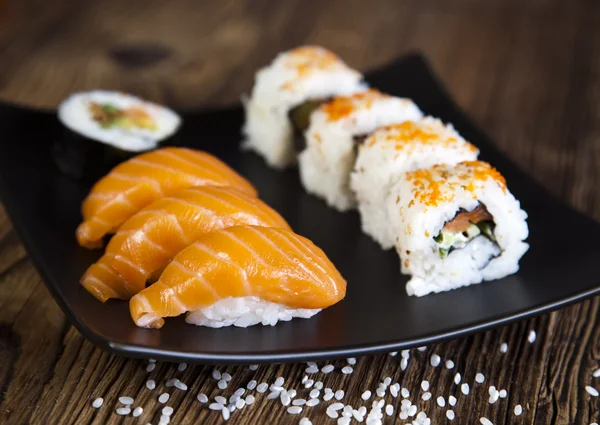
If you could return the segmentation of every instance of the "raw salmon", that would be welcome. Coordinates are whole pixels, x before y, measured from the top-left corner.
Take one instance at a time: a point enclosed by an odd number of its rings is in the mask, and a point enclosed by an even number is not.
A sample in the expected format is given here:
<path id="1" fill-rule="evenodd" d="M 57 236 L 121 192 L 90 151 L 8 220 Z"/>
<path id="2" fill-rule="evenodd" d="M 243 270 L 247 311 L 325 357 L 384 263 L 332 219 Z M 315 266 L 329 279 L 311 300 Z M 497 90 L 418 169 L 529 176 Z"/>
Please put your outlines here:
<path id="1" fill-rule="evenodd" d="M 250 226 L 236 226 L 206 234 L 193 244 L 179 253 L 165 269 L 158 281 L 130 299 L 130 313 L 137 326 L 159 328 L 164 324 L 164 317 L 177 316 L 185 312 L 198 310 L 228 298 L 237 299 L 251 297 L 273 303 L 281 304 L 293 309 L 323 309 L 336 303 L 345 297 L 347 283 L 322 250 L 305 238 L 285 229 Z"/>
<path id="2" fill-rule="evenodd" d="M 443 228 L 444 231 L 455 233 L 460 233 L 465 231 L 473 224 L 477 224 L 480 222 L 493 220 L 493 216 L 488 212 L 485 206 L 480 205 L 470 212 L 460 212 L 450 221 L 445 224 Z"/>
<path id="3" fill-rule="evenodd" d="M 257 196 L 256 189 L 245 179 L 220 160 L 207 153 L 185 148 L 167 147 L 139 155 L 120 164 L 95 184 L 82 206 L 83 221 L 77 229 L 76 234 L 79 245 L 88 248 L 97 248 L 102 246 L 102 240 L 105 235 L 114 232 L 129 218 L 141 209 L 162 196 L 167 196 L 177 190 L 187 187 L 209 185 L 234 187 L 252 196 Z"/>
<path id="4" fill-rule="evenodd" d="M 289 229 L 288 223 L 275 211 L 259 199 L 245 194 L 233 188 L 210 186 L 201 186 L 181 190 L 170 196 L 161 198 L 138 212 L 123 224 L 111 239 L 103 256 L 85 272 L 81 280 L 82 285 L 93 295 L 103 302 L 110 298 L 128 299 L 143 289 L 151 276 L 159 274 L 174 256 L 207 232 L 237 225 L 252 225 L 284 228 Z"/>

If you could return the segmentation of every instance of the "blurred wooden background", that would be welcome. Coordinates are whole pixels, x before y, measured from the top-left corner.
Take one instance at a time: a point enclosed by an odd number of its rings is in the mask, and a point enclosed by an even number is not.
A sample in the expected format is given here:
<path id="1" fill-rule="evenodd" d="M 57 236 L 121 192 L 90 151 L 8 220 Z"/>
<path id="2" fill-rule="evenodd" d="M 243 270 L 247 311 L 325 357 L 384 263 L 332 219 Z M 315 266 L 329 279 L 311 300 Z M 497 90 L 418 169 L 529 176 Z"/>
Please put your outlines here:
<path id="1" fill-rule="evenodd" d="M 95 2 L 25 0 L 0 3 L 0 101 L 52 108 L 72 91 L 101 88 L 127 91 L 180 109 L 231 104 L 251 88 L 254 72 L 282 50 L 308 43 L 320 44 L 335 51 L 352 66 L 367 71 L 411 50 L 421 50 L 460 104 L 516 163 L 576 208 L 600 221 L 600 0 L 502 0 L 270 1 L 263 0 L 233 1 L 109 1 Z M 0 424 L 134 423 L 114 414 L 115 398 L 123 392 L 146 399 L 144 406 L 156 408 L 156 396 L 143 395 L 146 376 L 141 362 L 124 360 L 100 352 L 71 328 L 46 290 L 0 207 Z M 455 407 L 458 424 L 476 424 L 483 415 L 497 424 L 588 424 L 599 420 L 596 400 L 583 390 L 586 385 L 596 385 L 590 373 L 598 367 L 600 355 L 598 297 L 553 314 L 483 334 L 431 347 L 430 351 L 450 358 L 462 366 L 472 383 L 476 367 L 509 392 L 509 400 L 490 406 L 484 392 Z M 417 395 L 421 379 L 434 376 L 424 357 L 403 375 L 396 359 L 385 355 L 362 359 L 347 398 L 360 401 L 362 382 L 375 382 L 387 373 L 403 380 L 401 384 Z M 299 416 L 286 415 L 278 418 L 268 411 L 273 405 L 263 399 L 235 417 L 235 423 L 297 423 Z M 179 399 L 183 406 L 174 416 L 175 423 L 220 423 L 220 415 Z M 193 389 L 213 388 L 209 368 L 189 368 L 185 375 Z M 281 373 L 301 375 L 305 365 L 265 368 L 261 376 L 270 382 Z M 419 402 L 436 424 L 447 422 L 443 409 L 434 408 L 435 393 L 429 405 Z M 314 424 L 334 424 L 318 409 L 309 414 Z M 105 409 L 97 412 L 89 406 L 94 397 L 105 396 Z M 501 339 L 516 349 L 500 357 L 497 346 Z M 512 407 L 519 401 L 527 410 L 519 419 L 512 415 Z M 538 331 L 538 341 L 532 345 L 525 342 L 530 328 Z M 451 379 L 438 382 L 440 395 L 450 388 Z M 158 367 L 160 376 L 170 375 L 170 365 Z M 395 414 L 383 423 L 402 423 Z"/>

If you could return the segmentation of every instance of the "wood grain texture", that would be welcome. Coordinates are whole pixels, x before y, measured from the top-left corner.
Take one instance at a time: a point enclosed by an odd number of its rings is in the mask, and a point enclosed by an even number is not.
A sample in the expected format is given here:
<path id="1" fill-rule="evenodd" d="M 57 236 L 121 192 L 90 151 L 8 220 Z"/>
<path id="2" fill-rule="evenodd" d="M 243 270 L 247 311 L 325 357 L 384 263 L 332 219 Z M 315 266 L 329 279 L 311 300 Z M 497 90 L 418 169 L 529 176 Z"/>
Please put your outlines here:
<path id="1" fill-rule="evenodd" d="M 423 50 L 456 99 L 513 160 L 554 193 L 588 215 L 600 220 L 600 31 L 600 2 L 593 0 L 565 2 L 550 0 L 476 2 L 472 0 L 332 1 L 310 4 L 300 1 L 163 2 L 158 0 L 85 2 L 27 0 L 0 4 L 0 100 L 52 108 L 71 91 L 98 88 L 126 90 L 182 109 L 233 103 L 251 88 L 254 72 L 280 51 L 304 43 L 321 44 L 334 50 L 353 66 L 367 71 L 413 49 Z M 298 389 L 298 397 L 307 398 L 309 391 L 300 384 L 306 364 L 264 366 L 254 372 L 245 367 L 223 367 L 234 376 L 227 390 L 217 390 L 209 367 L 192 366 L 179 373 L 175 365 L 161 364 L 149 374 L 144 362 L 119 358 L 100 351 L 69 326 L 30 262 L 4 212 L 0 208 L 0 424 L 158 424 L 162 406 L 156 399 L 162 391 L 172 394 L 167 405 L 175 408 L 171 424 L 223 424 L 222 417 L 194 399 L 198 393 L 228 396 L 251 379 L 272 383 L 278 375 L 287 377 L 285 387 Z M 381 355 L 360 359 L 351 376 L 340 373 L 343 361 L 335 362 L 335 372 L 310 377 L 333 389 L 345 390 L 344 402 L 356 407 L 370 404 L 359 399 L 364 390 L 374 391 L 386 375 L 410 390 L 410 399 L 435 423 L 477 424 L 483 415 L 496 424 L 587 424 L 600 421 L 597 401 L 583 387 L 600 385 L 591 373 L 600 365 L 599 298 L 595 298 L 549 315 L 411 353 L 407 369 L 402 372 L 400 356 Z M 305 415 L 315 424 L 336 424 L 325 415 L 325 403 L 290 416 L 282 405 L 258 394 L 255 404 L 233 413 L 230 420 L 237 424 L 273 423 L 294 425 Z M 130 395 L 145 411 L 139 419 L 115 415 L 120 395 Z M 450 422 L 434 399 L 453 394 L 458 399 L 455 422 Z M 385 401 L 394 405 L 395 415 L 383 418 L 385 424 L 411 423 L 398 418 L 400 399 L 388 394 Z M 456 363 L 453 370 L 428 364 L 433 352 Z M 489 385 L 508 390 L 508 397 L 489 405 Z M 466 397 L 452 381 L 457 371 L 472 389 Z M 176 376 L 190 388 L 186 391 L 165 387 L 166 380 Z M 419 383 L 425 379 L 431 383 L 432 400 L 423 401 Z M 95 397 L 104 397 L 104 405 L 98 411 L 90 406 Z M 147 379 L 156 379 L 157 387 L 153 392 L 144 387 Z M 474 383 L 477 371 L 486 375 L 484 384 Z M 538 333 L 533 345 L 526 340 L 531 329 Z M 512 412 L 517 403 L 525 408 L 519 418 Z M 507 354 L 499 351 L 502 342 L 509 344 Z"/>

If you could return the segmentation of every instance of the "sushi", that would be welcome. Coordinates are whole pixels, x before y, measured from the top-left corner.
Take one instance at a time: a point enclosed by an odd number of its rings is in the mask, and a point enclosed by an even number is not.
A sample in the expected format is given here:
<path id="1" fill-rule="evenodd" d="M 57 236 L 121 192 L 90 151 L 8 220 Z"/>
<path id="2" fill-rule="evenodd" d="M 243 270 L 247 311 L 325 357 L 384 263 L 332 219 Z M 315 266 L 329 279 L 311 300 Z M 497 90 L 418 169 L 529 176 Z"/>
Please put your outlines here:
<path id="1" fill-rule="evenodd" d="M 386 207 L 385 200 L 394 182 L 405 172 L 440 164 L 456 164 L 463 161 L 476 160 L 479 152 L 477 148 L 463 139 L 451 125 L 445 125 L 437 118 L 427 117 L 417 121 L 410 121 L 382 128 L 376 131 L 360 145 L 354 169 L 351 175 L 351 189 L 356 194 L 361 220 L 362 230 L 381 245 L 383 249 L 393 248 L 394 240 Z"/>
<path id="2" fill-rule="evenodd" d="M 83 222 L 77 227 L 76 234 L 79 245 L 88 248 L 102 247 L 104 236 L 115 231 L 128 219 L 141 209 L 160 197 L 169 195 L 180 189 L 187 187 L 209 185 L 233 187 L 255 197 L 257 193 L 251 183 L 237 173 L 219 159 L 207 153 L 186 148 L 166 147 L 139 155 L 120 164 L 114 168 L 94 185 L 82 205 Z"/>
<path id="3" fill-rule="evenodd" d="M 342 60 L 329 50 L 318 46 L 302 46 L 278 55 L 272 63 L 257 72 L 254 86 L 249 98 L 244 103 L 246 120 L 242 130 L 245 140 L 242 146 L 261 155 L 269 165 L 277 169 L 282 169 L 295 164 L 304 131 L 308 126 L 310 113 L 321 104 L 335 96 L 352 94 L 366 89 L 362 74 L 348 67 Z M 300 145 L 294 143 L 300 139 Z"/>
<path id="4" fill-rule="evenodd" d="M 61 171 L 71 177 L 81 179 L 94 176 L 99 172 L 133 156 L 174 142 L 175 136 L 181 125 L 181 117 L 170 109 L 129 94 L 102 90 L 75 93 L 66 98 L 58 107 L 58 117 L 64 131 L 57 133 L 54 145 L 54 155 L 55 161 Z"/>
<path id="5" fill-rule="evenodd" d="M 186 321 L 195 325 L 214 327 L 232 326 L 245 327 L 258 324 L 271 325 L 297 317 L 308 318 L 344 299 L 346 292 L 346 282 L 322 250 L 305 238 L 285 229 L 251 226 L 236 226 L 206 234 L 191 246 L 181 251 L 165 269 L 157 282 L 132 297 L 130 301 L 130 313 L 136 325 L 142 327 L 159 328 L 163 326 L 165 318 L 188 313 Z"/>
<path id="6" fill-rule="evenodd" d="M 150 278 L 161 271 L 178 252 L 190 245 L 204 234 L 216 230 L 237 225 L 251 225 L 275 227 L 290 229 L 289 225 L 280 215 L 259 199 L 227 187 L 203 186 L 184 189 L 169 196 L 161 198 L 140 211 L 124 223 L 110 241 L 103 256 L 85 272 L 81 280 L 82 285 L 93 295 L 103 302 L 110 298 L 128 299 L 143 289 Z"/>
<path id="7" fill-rule="evenodd" d="M 510 192 L 503 176 L 488 163 L 477 161 L 466 161 L 456 165 L 442 164 L 406 173 L 393 187 L 387 200 L 396 249 L 401 261 L 401 273 L 412 275 L 406 287 L 407 294 L 419 296 L 445 291 L 485 281 L 498 279 L 517 272 L 520 259 L 530 247 L 525 241 L 528 236 L 527 213 L 520 208 L 520 203 Z"/>
<path id="8" fill-rule="evenodd" d="M 337 97 L 331 102 L 321 105 L 311 116 L 310 125 L 306 132 L 306 147 L 299 156 L 299 165 L 301 181 L 306 191 L 323 199 L 329 206 L 341 211 L 346 211 L 356 207 L 356 198 L 350 187 L 350 174 L 354 167 L 358 147 L 370 133 L 383 126 L 401 123 L 408 120 L 419 120 L 423 114 L 411 100 L 387 95 L 374 89 L 350 96 Z"/>

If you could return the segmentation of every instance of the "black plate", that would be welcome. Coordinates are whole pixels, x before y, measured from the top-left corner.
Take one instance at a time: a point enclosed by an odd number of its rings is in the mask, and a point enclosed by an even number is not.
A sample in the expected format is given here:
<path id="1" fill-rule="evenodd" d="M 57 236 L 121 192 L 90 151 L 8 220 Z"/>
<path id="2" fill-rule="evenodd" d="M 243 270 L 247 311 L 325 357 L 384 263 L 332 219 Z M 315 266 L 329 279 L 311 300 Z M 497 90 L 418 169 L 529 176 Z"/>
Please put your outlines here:
<path id="1" fill-rule="evenodd" d="M 125 356 L 162 358 L 167 360 L 210 363 L 251 363 L 331 358 L 410 348 L 489 328 L 558 308 L 600 292 L 597 264 L 600 253 L 600 226 L 553 197 L 505 158 L 455 105 L 433 75 L 424 59 L 418 55 L 410 55 L 380 70 L 369 73 L 367 79 L 372 86 L 389 93 L 412 98 L 423 111 L 451 123 L 481 150 L 481 159 L 489 161 L 503 173 L 511 190 L 529 214 L 530 249 L 523 259 L 519 273 L 501 280 L 420 298 L 406 296 L 404 288 L 407 278 L 399 274 L 399 260 L 392 251 L 385 252 L 361 232 L 357 213 L 338 213 L 303 191 L 296 171 L 277 172 L 267 167 L 258 156 L 238 150 L 243 115 L 240 108 L 196 113 L 185 113 L 181 139 L 187 145 L 210 151 L 226 161 L 255 184 L 264 200 L 280 212 L 297 232 L 311 239 L 324 250 L 348 281 L 347 298 L 308 321 L 299 319 L 272 327 L 212 329 L 186 325 L 182 318 L 169 319 L 161 330 L 138 329 L 130 319 L 127 302 L 99 303 L 78 284 L 79 276 L 101 254 L 78 248 L 73 233 L 80 220 L 79 207 L 90 186 L 69 179 L 57 172 L 50 155 L 50 146 L 60 130 L 55 113 L 22 109 L 11 106 L 0 107 L 0 192 L 13 223 L 51 292 L 72 323 L 88 338 L 105 349 Z M 569 231 L 556 232 L 556 223 L 568 223 Z"/>

